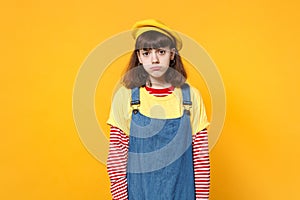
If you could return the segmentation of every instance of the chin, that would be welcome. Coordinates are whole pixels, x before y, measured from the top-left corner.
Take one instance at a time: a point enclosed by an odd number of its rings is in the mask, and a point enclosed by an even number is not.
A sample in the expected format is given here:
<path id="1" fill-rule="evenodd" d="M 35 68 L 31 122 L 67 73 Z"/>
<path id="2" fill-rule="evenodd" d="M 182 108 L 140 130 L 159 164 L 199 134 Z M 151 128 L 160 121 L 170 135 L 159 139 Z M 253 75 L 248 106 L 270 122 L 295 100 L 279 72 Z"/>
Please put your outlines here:
<path id="1" fill-rule="evenodd" d="M 153 74 L 149 74 L 154 78 L 159 78 L 163 77 L 164 74 L 158 73 L 160 74 L 151 73 Z"/>

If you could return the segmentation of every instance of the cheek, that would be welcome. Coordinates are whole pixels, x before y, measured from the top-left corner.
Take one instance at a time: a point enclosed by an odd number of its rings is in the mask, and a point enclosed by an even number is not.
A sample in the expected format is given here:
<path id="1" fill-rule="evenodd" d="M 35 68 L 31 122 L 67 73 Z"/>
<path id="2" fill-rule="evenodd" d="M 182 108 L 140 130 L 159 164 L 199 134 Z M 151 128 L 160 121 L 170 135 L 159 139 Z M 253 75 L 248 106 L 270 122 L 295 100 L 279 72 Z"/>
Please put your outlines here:
<path id="1" fill-rule="evenodd" d="M 170 59 L 168 58 L 166 58 L 162 60 L 162 62 L 165 66 L 169 66 L 170 62 Z"/>
<path id="2" fill-rule="evenodd" d="M 149 65 L 148 65 L 144 63 L 143 62 L 143 67 L 146 72 L 149 73 L 150 71 Z"/>
<path id="3" fill-rule="evenodd" d="M 150 59 L 146 57 L 141 57 L 140 60 L 143 64 L 147 64 L 151 63 L 151 59 Z"/>

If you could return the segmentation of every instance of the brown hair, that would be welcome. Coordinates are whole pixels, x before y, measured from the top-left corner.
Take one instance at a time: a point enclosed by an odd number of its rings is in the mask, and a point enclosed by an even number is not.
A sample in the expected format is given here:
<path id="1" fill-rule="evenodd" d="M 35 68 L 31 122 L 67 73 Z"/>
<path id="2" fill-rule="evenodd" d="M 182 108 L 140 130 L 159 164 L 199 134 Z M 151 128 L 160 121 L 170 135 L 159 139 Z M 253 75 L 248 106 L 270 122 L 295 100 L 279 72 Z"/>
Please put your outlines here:
<path id="1" fill-rule="evenodd" d="M 131 57 L 123 78 L 122 83 L 128 88 L 141 87 L 145 86 L 149 76 L 139 61 L 137 54 L 140 49 L 153 49 L 165 47 L 169 47 L 170 49 L 174 48 L 176 49 L 175 39 L 173 37 L 173 41 L 167 36 L 159 32 L 155 31 L 147 31 L 139 36 L 136 41 L 135 45 L 135 49 L 132 53 Z M 185 70 L 180 56 L 177 50 L 175 50 L 175 55 L 174 60 L 170 62 L 170 65 L 167 71 L 165 76 L 165 80 L 170 83 L 175 87 L 179 87 L 186 81 L 187 75 Z"/>

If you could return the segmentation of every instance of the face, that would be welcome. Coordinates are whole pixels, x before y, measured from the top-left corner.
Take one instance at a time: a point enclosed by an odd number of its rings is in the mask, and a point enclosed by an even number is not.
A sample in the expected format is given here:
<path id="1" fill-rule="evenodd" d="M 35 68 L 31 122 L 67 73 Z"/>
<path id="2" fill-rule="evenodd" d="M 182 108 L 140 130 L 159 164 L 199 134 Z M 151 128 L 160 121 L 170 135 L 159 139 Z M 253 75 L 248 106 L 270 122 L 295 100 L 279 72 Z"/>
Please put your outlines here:
<path id="1" fill-rule="evenodd" d="M 165 74 L 169 67 L 170 61 L 174 59 L 175 54 L 175 50 L 167 47 L 165 48 L 151 49 L 143 50 L 139 50 L 137 54 L 139 59 L 140 63 L 142 63 L 145 70 L 148 74 L 149 74 L 150 78 L 159 79 L 163 78 Z"/>

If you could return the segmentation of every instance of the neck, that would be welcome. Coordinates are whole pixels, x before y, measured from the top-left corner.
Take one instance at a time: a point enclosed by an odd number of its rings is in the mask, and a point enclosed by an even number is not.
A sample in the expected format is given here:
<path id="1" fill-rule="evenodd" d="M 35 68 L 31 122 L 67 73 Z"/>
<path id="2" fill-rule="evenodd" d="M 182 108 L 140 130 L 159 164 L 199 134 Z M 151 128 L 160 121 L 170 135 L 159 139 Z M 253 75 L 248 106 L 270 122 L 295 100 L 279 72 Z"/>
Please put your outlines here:
<path id="1" fill-rule="evenodd" d="M 150 76 L 149 79 L 150 77 L 151 84 L 151 88 L 160 89 L 171 87 L 171 84 L 165 81 L 164 77 L 155 78 Z M 147 81 L 147 86 L 150 87 L 149 83 Z"/>

